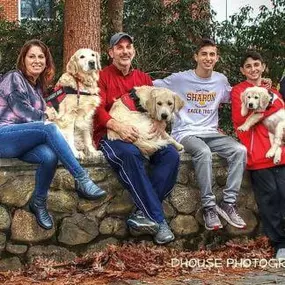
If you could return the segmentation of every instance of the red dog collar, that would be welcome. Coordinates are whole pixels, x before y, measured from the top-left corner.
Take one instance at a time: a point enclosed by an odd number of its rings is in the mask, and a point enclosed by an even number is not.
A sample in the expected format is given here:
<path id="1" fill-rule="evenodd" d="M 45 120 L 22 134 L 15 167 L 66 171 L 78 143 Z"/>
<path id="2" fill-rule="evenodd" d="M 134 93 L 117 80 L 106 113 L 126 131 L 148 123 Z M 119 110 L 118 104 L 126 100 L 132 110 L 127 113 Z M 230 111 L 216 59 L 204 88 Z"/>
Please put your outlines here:
<path id="1" fill-rule="evenodd" d="M 133 87 L 130 92 L 125 94 L 121 96 L 121 99 L 125 106 L 126 106 L 132 111 L 138 111 L 143 113 L 148 111 L 141 106 L 139 97 L 136 95 L 136 91 Z"/>

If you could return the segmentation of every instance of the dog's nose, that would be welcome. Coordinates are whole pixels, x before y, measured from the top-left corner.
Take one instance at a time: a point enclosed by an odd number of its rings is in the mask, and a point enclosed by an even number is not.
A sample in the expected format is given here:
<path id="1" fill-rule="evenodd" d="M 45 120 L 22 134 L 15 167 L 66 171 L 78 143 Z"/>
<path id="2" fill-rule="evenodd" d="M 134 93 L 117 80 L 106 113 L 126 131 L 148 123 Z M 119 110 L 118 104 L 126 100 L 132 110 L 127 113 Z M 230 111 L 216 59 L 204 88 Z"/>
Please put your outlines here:
<path id="1" fill-rule="evenodd" d="M 166 113 L 162 113 L 164 114 L 161 114 L 161 118 L 164 120 L 166 120 L 168 116 Z"/>
<path id="2" fill-rule="evenodd" d="M 253 103 L 249 103 L 249 108 L 253 108 Z"/>
<path id="3" fill-rule="evenodd" d="M 91 69 L 95 69 L 95 61 L 89 61 L 88 64 L 89 68 Z"/>

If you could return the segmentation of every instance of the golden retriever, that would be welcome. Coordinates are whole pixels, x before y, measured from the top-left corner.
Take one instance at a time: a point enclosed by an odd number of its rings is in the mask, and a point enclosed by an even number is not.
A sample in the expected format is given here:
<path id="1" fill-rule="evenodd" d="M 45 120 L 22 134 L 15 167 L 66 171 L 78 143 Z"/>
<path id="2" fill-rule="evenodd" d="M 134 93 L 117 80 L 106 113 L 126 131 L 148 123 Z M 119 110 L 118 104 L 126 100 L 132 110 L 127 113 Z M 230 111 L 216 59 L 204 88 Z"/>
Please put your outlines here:
<path id="1" fill-rule="evenodd" d="M 178 151 L 183 150 L 183 146 L 177 142 L 168 134 L 166 132 L 161 136 L 154 135 L 150 133 L 151 128 L 154 120 L 162 121 L 163 120 L 168 122 L 172 120 L 174 112 L 178 112 L 184 105 L 183 100 L 178 97 L 175 93 L 168 89 L 160 87 L 144 86 L 139 87 L 135 87 L 135 93 L 139 100 L 140 106 L 147 112 L 131 111 L 125 104 L 121 98 L 115 101 L 109 113 L 113 118 L 120 122 L 134 126 L 139 129 L 139 138 L 134 143 L 141 151 L 145 155 L 150 155 L 168 144 L 173 144 Z M 107 132 L 108 139 L 112 140 L 121 139 L 119 135 L 112 130 L 108 129 L 108 134 Z"/>
<path id="2" fill-rule="evenodd" d="M 100 105 L 99 89 L 97 83 L 99 78 L 100 62 L 100 57 L 98 53 L 90 49 L 83 48 L 76 51 L 67 64 L 66 71 L 60 78 L 55 86 L 70 87 L 75 90 L 74 94 L 67 94 L 61 103 L 60 102 L 58 112 L 49 108 L 47 113 L 49 117 L 53 121 L 59 126 L 76 157 L 82 159 L 87 156 L 92 157 L 98 154 L 97 150 L 93 146 L 91 133 L 93 124 L 93 117 L 96 107 Z M 79 94 L 81 93 L 86 95 Z"/>
<path id="3" fill-rule="evenodd" d="M 237 128 L 240 131 L 247 131 L 253 126 L 263 119 L 263 120 L 262 123 L 265 125 L 269 132 L 269 136 L 271 147 L 267 153 L 266 152 L 266 157 L 270 158 L 274 157 L 273 162 L 276 164 L 280 163 L 282 150 L 280 145 L 284 144 L 284 140 L 285 116 L 285 109 L 281 109 L 268 117 L 264 119 L 263 118 L 263 113 L 268 106 L 271 100 L 282 100 L 278 96 L 274 94 L 269 94 L 266 88 L 258 87 L 248 87 L 241 95 L 241 99 L 242 103 L 241 114 L 243 116 L 247 116 L 249 109 L 253 111 L 243 124 Z"/>

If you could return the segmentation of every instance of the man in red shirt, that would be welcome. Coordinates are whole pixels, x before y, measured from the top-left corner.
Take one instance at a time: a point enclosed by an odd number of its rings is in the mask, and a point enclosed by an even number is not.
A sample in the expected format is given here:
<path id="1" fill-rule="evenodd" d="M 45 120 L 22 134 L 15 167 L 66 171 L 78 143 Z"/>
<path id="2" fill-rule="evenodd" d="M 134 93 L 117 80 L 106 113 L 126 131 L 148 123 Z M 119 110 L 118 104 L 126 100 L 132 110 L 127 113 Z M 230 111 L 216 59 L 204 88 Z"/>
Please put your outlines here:
<path id="1" fill-rule="evenodd" d="M 110 116 L 109 112 L 115 100 L 130 91 L 134 86 L 153 85 L 150 76 L 137 69 L 133 69 L 131 64 L 135 54 L 133 39 L 130 35 L 121 32 L 112 36 L 110 40 L 110 45 L 108 53 L 112 60 L 112 64 L 104 68 L 100 73 L 99 83 L 101 99 L 101 104 L 97 110 L 94 119 L 94 140 L 98 148 L 101 149 L 106 159 L 117 174 L 121 182 L 129 191 L 137 207 L 137 211 L 128 218 L 127 223 L 130 227 L 140 232 L 146 233 L 154 235 L 154 240 L 159 244 L 163 244 L 174 240 L 174 236 L 166 222 L 163 212 L 162 203 L 163 199 L 170 193 L 176 181 L 179 163 L 179 156 L 174 147 L 170 145 L 158 151 L 148 158 L 151 168 L 149 176 L 144 166 L 146 159 L 139 150 L 133 143 L 139 137 L 139 129 L 129 125 L 121 123 Z M 111 129 L 119 134 L 122 140 L 116 140 L 112 141 L 108 140 L 106 135 L 107 129 Z M 160 122 L 155 122 L 152 129 L 153 132 L 159 132 L 165 129 L 165 124 Z"/>

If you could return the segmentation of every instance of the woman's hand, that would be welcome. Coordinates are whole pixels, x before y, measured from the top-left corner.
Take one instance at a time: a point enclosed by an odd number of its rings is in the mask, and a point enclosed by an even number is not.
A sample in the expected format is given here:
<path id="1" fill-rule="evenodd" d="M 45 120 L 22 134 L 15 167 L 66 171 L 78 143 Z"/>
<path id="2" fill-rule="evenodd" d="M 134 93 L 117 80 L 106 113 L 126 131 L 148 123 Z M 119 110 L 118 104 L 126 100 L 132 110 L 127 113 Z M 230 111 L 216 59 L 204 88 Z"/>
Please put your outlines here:
<path id="1" fill-rule="evenodd" d="M 53 121 L 57 118 L 57 114 L 56 110 L 52 107 L 49 107 L 47 106 L 45 113 L 46 116 L 49 121 Z"/>

